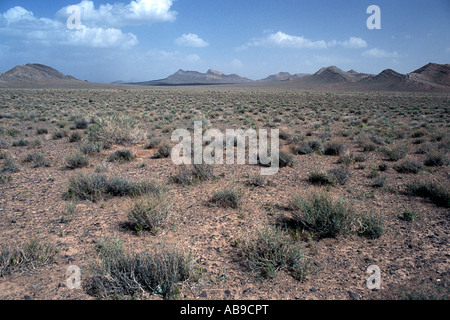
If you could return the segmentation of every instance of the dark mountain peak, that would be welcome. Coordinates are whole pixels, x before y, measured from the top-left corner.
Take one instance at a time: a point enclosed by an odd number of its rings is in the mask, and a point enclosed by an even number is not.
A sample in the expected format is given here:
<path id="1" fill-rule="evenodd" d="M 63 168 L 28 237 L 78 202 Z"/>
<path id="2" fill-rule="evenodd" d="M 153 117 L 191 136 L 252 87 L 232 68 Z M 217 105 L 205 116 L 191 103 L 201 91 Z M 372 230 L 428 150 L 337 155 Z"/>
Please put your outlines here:
<path id="1" fill-rule="evenodd" d="M 320 69 L 320 70 L 316 72 L 316 75 L 319 75 L 325 73 L 346 73 L 337 67 L 335 66 L 330 66 L 328 67 L 324 67 Z"/>
<path id="2" fill-rule="evenodd" d="M 315 77 L 321 80 L 321 81 L 333 83 L 331 82 L 345 82 L 352 81 L 351 75 L 348 74 L 335 66 L 329 66 L 331 67 L 326 67 L 322 68 L 313 75 Z"/>
<path id="3" fill-rule="evenodd" d="M 388 79 L 386 80 L 393 79 L 402 79 L 406 76 L 391 69 L 386 69 L 376 76 L 379 78 Z"/>
<path id="4" fill-rule="evenodd" d="M 414 77 L 418 77 L 426 81 L 434 82 L 440 84 L 450 86 L 450 64 L 442 64 L 430 63 L 414 71 L 409 75 L 414 78 Z"/>

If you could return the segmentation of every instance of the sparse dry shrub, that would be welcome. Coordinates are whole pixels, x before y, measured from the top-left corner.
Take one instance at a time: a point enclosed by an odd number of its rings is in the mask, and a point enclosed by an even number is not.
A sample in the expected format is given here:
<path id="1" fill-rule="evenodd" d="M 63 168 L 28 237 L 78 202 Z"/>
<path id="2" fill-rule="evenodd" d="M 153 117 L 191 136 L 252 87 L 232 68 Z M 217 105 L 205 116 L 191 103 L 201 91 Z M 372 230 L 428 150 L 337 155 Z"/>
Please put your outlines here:
<path id="1" fill-rule="evenodd" d="M 137 126 L 137 122 L 133 119 L 115 114 L 114 115 L 102 118 L 98 118 L 95 123 L 90 126 L 88 132 L 88 138 L 90 142 L 99 143 L 108 146 L 115 144 L 127 146 L 139 143 L 144 137 L 144 131 Z"/>

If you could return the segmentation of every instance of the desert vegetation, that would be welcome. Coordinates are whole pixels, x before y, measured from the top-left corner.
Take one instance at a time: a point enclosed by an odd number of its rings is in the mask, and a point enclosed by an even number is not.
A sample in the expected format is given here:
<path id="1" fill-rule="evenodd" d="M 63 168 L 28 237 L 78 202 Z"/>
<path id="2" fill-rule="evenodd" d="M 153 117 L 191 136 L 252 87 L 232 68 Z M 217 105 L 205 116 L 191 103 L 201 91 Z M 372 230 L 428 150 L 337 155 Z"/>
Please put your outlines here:
<path id="1" fill-rule="evenodd" d="M 11 283 L 12 289 L 0 292 L 1 298 L 82 299 L 406 299 L 413 297 L 448 297 L 448 255 L 447 251 L 450 196 L 449 183 L 450 121 L 449 96 L 443 93 L 357 93 L 305 91 L 283 88 L 236 88 L 225 86 L 194 88 L 146 88 L 138 90 L 1 89 L 0 108 L 0 282 Z M 176 166 L 171 159 L 171 133 L 180 127 L 193 133 L 193 121 L 201 121 L 204 129 L 280 129 L 280 170 L 275 176 L 261 176 L 262 165 L 240 165 L 196 164 Z M 377 264 L 382 271 L 382 289 L 371 291 L 365 286 L 366 268 Z M 82 274 L 82 290 L 70 290 L 65 286 L 66 270 L 71 265 L 80 266 Z M 433 282 L 422 291 L 421 281 Z"/>

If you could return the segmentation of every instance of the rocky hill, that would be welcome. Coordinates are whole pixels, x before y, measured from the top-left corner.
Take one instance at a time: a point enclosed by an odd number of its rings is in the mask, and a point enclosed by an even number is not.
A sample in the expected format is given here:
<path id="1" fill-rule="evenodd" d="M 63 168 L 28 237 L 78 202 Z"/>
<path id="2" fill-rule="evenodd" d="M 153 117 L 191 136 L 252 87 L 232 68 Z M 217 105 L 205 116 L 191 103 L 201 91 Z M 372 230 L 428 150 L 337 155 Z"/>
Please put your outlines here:
<path id="1" fill-rule="evenodd" d="M 201 73 L 196 71 L 187 71 L 180 69 L 174 74 L 164 79 L 158 80 L 139 83 L 139 84 L 144 85 L 200 85 L 223 84 L 236 84 L 252 82 L 253 81 L 249 79 L 235 74 L 226 75 L 216 70 L 210 69 L 205 73 Z"/>
<path id="2" fill-rule="evenodd" d="M 27 64 L 25 65 L 19 65 L 0 75 L 0 87 L 11 87 L 24 86 L 22 87 L 44 86 L 48 84 L 61 83 L 79 83 L 83 81 L 69 75 L 65 75 L 55 69 L 45 65 L 39 64 Z"/>

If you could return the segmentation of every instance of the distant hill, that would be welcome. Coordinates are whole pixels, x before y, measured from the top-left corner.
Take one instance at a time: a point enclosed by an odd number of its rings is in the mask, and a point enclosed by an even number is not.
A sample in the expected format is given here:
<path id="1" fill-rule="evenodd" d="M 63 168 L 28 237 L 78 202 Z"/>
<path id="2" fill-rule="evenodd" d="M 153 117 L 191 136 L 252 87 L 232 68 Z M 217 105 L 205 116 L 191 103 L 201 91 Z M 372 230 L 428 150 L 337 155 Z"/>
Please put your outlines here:
<path id="1" fill-rule="evenodd" d="M 180 69 L 174 74 L 164 79 L 138 83 L 134 84 L 147 85 L 201 85 L 224 84 L 238 84 L 252 82 L 252 80 L 235 74 L 227 75 L 213 69 L 209 69 L 206 73 L 202 73 L 195 71 L 185 71 Z"/>
<path id="2" fill-rule="evenodd" d="M 62 73 L 48 66 L 40 64 L 27 64 L 25 65 L 20 65 L 15 67 L 1 75 L 1 80 L 31 81 L 54 80 L 79 80 L 72 76 L 62 74 Z"/>
<path id="3" fill-rule="evenodd" d="M 227 75 L 216 70 L 210 69 L 205 73 L 180 70 L 164 79 L 137 83 L 127 83 L 123 81 L 116 81 L 110 84 L 98 83 L 92 83 L 80 80 L 72 76 L 63 74 L 57 70 L 43 64 L 33 64 L 19 65 L 4 73 L 0 73 L 0 88 L 129 88 L 131 84 L 137 87 L 142 85 L 155 86 L 221 85 L 228 84 L 243 86 L 258 87 L 264 86 L 271 87 L 284 87 L 313 90 L 366 91 L 407 91 L 430 92 L 450 92 L 450 64 L 442 64 L 430 63 L 408 74 L 402 74 L 388 68 L 376 75 L 372 74 L 360 73 L 354 70 L 344 71 L 335 66 L 325 67 L 312 74 L 297 73 L 281 72 L 263 79 L 256 81 L 235 74 Z"/>
<path id="4" fill-rule="evenodd" d="M 310 74 L 304 74 L 300 73 L 292 75 L 288 72 L 281 72 L 274 75 L 271 75 L 266 78 L 259 80 L 261 82 L 267 82 L 286 81 L 293 81 L 309 75 Z"/>
<path id="5" fill-rule="evenodd" d="M 450 86 L 450 64 L 441 64 L 429 63 L 421 68 L 409 74 L 413 77 L 418 77 L 426 81 L 427 81 L 443 85 Z"/>
<path id="6" fill-rule="evenodd" d="M 407 74 L 401 74 L 391 69 L 383 70 L 379 75 L 372 75 L 362 80 L 357 84 L 361 87 L 366 86 L 367 89 L 385 90 L 408 91 L 450 91 L 450 65 L 446 64 L 446 65 L 431 63 L 417 70 Z"/>
<path id="7" fill-rule="evenodd" d="M 63 74 L 57 70 L 48 66 L 40 64 L 28 64 L 24 65 L 19 65 L 0 75 L 0 87 L 8 87 L 25 86 L 23 87 L 45 85 L 51 83 L 82 82 L 82 81 L 72 76 Z"/>

